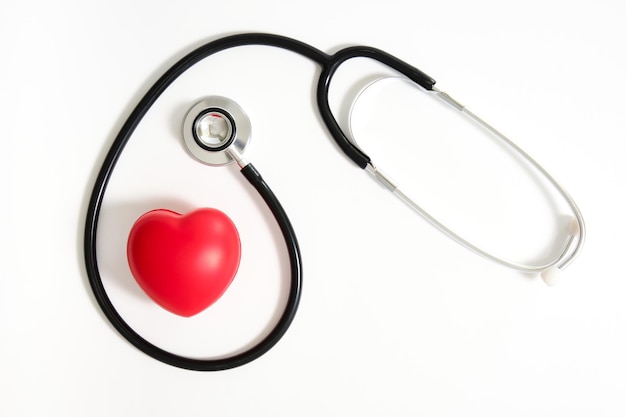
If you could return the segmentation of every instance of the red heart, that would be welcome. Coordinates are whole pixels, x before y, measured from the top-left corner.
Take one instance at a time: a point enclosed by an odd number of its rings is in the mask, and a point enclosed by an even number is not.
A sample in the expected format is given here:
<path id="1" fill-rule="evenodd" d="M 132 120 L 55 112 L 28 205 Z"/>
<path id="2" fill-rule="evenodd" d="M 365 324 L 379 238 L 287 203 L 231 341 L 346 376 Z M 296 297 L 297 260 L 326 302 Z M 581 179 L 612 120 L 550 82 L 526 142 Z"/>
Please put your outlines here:
<path id="1" fill-rule="evenodd" d="M 128 240 L 127 251 L 129 266 L 134 277 L 143 290 L 157 303 L 166 310 L 181 316 L 190 317 L 202 311 L 214 303 L 225 291 L 233 280 L 239 266 L 241 250 L 239 235 L 235 226 L 228 216 L 216 209 L 202 208 L 183 215 L 169 210 L 161 209 L 151 211 L 141 216 L 132 227 Z"/>

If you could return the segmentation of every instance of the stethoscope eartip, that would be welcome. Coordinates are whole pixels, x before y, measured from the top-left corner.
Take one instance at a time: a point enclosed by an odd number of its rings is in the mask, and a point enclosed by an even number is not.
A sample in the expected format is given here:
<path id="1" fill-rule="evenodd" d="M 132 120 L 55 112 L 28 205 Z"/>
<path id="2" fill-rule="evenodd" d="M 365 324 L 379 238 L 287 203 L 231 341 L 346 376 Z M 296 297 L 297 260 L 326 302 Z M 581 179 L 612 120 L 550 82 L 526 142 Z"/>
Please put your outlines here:
<path id="1" fill-rule="evenodd" d="M 570 235 L 574 236 L 578 236 L 580 233 L 580 226 L 579 222 L 575 217 L 571 217 L 571 219 L 569 223 L 569 231 Z"/>
<path id="2" fill-rule="evenodd" d="M 561 269 L 555 266 L 552 267 L 542 271 L 540 275 L 545 284 L 551 287 L 555 285 L 559 280 L 561 275 Z"/>

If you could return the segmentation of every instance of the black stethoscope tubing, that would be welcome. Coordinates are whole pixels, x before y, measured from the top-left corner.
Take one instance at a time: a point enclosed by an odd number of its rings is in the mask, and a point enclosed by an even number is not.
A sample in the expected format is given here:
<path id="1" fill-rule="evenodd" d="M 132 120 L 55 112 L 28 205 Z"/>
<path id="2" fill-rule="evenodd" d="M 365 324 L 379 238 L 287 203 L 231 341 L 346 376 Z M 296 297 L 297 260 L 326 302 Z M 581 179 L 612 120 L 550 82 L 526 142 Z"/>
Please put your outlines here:
<path id="1" fill-rule="evenodd" d="M 277 198 L 252 164 L 245 165 L 241 172 L 262 197 L 272 212 L 280 228 L 287 247 L 290 261 L 290 289 L 285 309 L 273 330 L 253 347 L 241 353 L 222 359 L 194 359 L 167 352 L 144 339 L 127 324 L 115 309 L 104 288 L 98 267 L 96 248 L 97 227 L 101 208 L 107 185 L 122 151 L 140 122 L 160 95 L 183 73 L 201 60 L 219 51 L 245 45 L 264 45 L 286 49 L 307 57 L 319 64 L 322 68 L 317 89 L 317 101 L 320 114 L 332 136 L 344 153 L 361 168 L 365 168 L 370 161 L 369 157 L 350 141 L 338 124 L 330 109 L 328 98 L 330 83 L 335 72 L 342 63 L 352 58 L 363 57 L 374 59 L 398 71 L 427 90 L 432 90 L 435 81 L 421 71 L 383 51 L 374 48 L 363 46 L 344 48 L 331 56 L 303 42 L 277 35 L 252 33 L 229 36 L 210 42 L 194 50 L 181 59 L 159 78 L 139 102 L 122 127 L 107 154 L 95 182 L 88 205 L 84 241 L 85 263 L 90 285 L 98 303 L 108 319 L 121 335 L 141 351 L 162 362 L 182 368 L 201 371 L 212 371 L 223 370 L 243 365 L 260 357 L 275 345 L 282 337 L 292 322 L 298 307 L 302 288 L 302 266 L 299 246 L 292 225 Z"/>

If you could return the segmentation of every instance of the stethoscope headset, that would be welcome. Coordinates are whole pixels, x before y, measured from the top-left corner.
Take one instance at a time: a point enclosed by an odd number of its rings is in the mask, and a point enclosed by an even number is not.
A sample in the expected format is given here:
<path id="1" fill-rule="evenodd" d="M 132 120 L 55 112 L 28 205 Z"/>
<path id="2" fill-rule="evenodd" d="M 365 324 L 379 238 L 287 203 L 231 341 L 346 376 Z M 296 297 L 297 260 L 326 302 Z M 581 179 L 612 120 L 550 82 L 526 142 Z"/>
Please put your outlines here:
<path id="1" fill-rule="evenodd" d="M 223 50 L 248 45 L 265 45 L 289 50 L 309 58 L 319 64 L 321 68 L 316 94 L 318 110 L 329 132 L 341 150 L 359 167 L 369 172 L 374 178 L 439 229 L 463 245 L 479 254 L 504 265 L 524 272 L 541 272 L 545 281 L 550 284 L 558 272 L 568 266 L 582 249 L 585 236 L 584 220 L 577 206 L 567 193 L 547 171 L 518 146 L 447 94 L 437 89 L 433 78 L 405 62 L 381 50 L 365 46 L 348 47 L 330 55 L 302 42 L 286 37 L 270 34 L 251 33 L 225 37 L 208 43 L 187 54 L 162 75 L 138 103 L 121 128 L 106 156 L 95 182 L 88 206 L 84 242 L 86 268 L 90 284 L 97 301 L 109 321 L 131 344 L 155 359 L 180 368 L 202 371 L 215 371 L 228 369 L 243 365 L 260 357 L 275 345 L 285 333 L 294 319 L 302 291 L 302 261 L 297 238 L 288 217 L 279 201 L 255 167 L 244 158 L 243 151 L 249 140 L 250 123 L 245 113 L 236 103 L 224 97 L 208 97 L 194 104 L 187 114 L 183 124 L 183 143 L 191 155 L 199 161 L 209 165 L 237 164 L 242 174 L 261 196 L 271 211 L 279 227 L 286 245 L 290 263 L 290 287 L 285 308 L 273 329 L 254 346 L 245 351 L 226 358 L 204 360 L 181 356 L 167 351 L 147 341 L 128 325 L 114 307 L 103 285 L 98 266 L 96 244 L 99 216 L 106 189 L 117 162 L 139 123 L 162 93 L 182 74 L 201 60 Z M 453 232 L 404 194 L 393 180 L 373 164 L 371 159 L 340 126 L 333 114 L 329 102 L 329 88 L 337 69 L 348 60 L 359 57 L 372 59 L 398 72 L 405 79 L 432 93 L 476 122 L 520 154 L 546 178 L 566 200 L 574 215 L 566 241 L 555 260 L 539 265 L 524 265 L 500 258 L 485 251 Z M 219 133 L 211 132 L 209 123 L 217 118 L 221 123 Z"/>

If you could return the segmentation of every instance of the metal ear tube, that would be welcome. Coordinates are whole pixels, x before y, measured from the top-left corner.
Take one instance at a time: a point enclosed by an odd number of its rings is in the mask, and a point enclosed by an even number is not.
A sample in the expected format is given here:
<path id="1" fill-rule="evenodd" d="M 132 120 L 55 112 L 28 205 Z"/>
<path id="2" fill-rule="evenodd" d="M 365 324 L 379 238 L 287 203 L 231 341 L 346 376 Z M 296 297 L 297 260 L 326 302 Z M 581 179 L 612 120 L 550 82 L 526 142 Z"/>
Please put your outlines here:
<path id="1" fill-rule="evenodd" d="M 459 235 L 427 211 L 405 193 L 394 180 L 370 161 L 365 168 L 368 173 L 403 202 L 438 229 L 451 238 L 472 251 L 484 257 L 507 267 L 524 272 L 539 273 L 546 284 L 552 286 L 557 282 L 561 271 L 565 269 L 576 257 L 582 249 L 586 234 L 585 224 L 581 212 L 572 198 L 547 170 L 526 152 L 512 141 L 447 93 L 433 86 L 427 93 L 432 94 L 486 130 L 507 146 L 520 155 L 552 185 L 567 203 L 573 215 L 571 219 L 566 238 L 556 256 L 550 261 L 535 265 L 525 264 L 504 259 L 479 247 L 467 239 Z M 369 83 L 359 92 L 350 109 L 348 119 L 348 128 L 350 141 L 356 146 L 352 125 L 352 115 L 356 105 L 362 95 L 374 85 L 384 80 L 394 79 L 409 83 L 413 81 L 403 77 L 383 77 Z"/>

